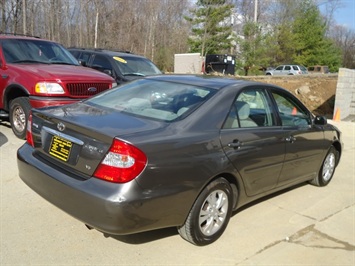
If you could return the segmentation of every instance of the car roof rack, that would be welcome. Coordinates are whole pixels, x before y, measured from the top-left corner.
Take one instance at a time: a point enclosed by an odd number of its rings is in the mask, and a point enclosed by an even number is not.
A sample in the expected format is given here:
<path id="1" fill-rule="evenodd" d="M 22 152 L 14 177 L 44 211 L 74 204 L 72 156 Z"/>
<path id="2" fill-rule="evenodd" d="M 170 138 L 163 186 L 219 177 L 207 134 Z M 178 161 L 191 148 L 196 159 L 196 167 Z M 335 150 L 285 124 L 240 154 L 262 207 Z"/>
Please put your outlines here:
<path id="1" fill-rule="evenodd" d="M 125 53 L 129 53 L 129 54 L 133 52 L 126 50 L 117 50 L 113 49 L 101 48 L 94 48 L 78 47 L 68 47 L 68 49 L 79 49 L 83 50 L 100 51 L 107 51 L 116 52 Z"/>
<path id="2" fill-rule="evenodd" d="M 126 53 L 131 53 L 131 51 L 126 50 L 122 50 L 108 49 L 101 48 L 97 48 L 94 50 L 109 51 L 115 52 Z"/>
<path id="3" fill-rule="evenodd" d="M 0 30 L 0 35 L 10 35 L 15 36 L 30 37 L 36 38 L 40 38 L 42 37 L 30 35 L 26 34 L 22 34 L 10 32 L 1 32 Z"/>

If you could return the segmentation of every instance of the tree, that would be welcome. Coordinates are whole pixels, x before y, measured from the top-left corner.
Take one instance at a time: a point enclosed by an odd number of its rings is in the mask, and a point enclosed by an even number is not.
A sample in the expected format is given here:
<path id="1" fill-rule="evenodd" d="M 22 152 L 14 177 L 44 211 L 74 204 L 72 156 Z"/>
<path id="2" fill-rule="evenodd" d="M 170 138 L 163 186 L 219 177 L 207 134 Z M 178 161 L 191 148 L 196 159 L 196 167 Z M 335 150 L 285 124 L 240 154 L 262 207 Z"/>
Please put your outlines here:
<path id="1" fill-rule="evenodd" d="M 353 33 L 340 35 L 332 18 L 333 14 L 340 4 L 341 0 L 261 0 L 257 2 L 248 0 L 197 0 L 192 10 L 193 0 L 137 0 L 133 1 L 117 0 L 0 0 L 0 31 L 21 34 L 28 34 L 56 41 L 67 47 L 94 47 L 96 42 L 97 47 L 116 50 L 127 50 L 150 58 L 165 71 L 172 71 L 175 53 L 198 52 L 203 55 L 215 53 L 236 53 L 232 50 L 236 48 L 237 62 L 242 62 L 244 67 L 261 66 L 274 66 L 280 63 L 292 63 L 299 62 L 306 65 L 315 64 L 326 64 L 336 70 L 340 59 L 344 67 L 354 67 L 354 48 Z M 322 16 L 317 9 L 326 7 L 326 15 Z M 333 43 L 334 40 L 342 53 L 342 59 Z M 235 46 L 237 39 L 239 46 Z"/>
<path id="2" fill-rule="evenodd" d="M 22 24 L 22 17 L 23 13 L 22 0 L 2 0 L 1 3 L 2 12 L 1 13 L 1 31 L 4 32 L 21 33 L 23 29 L 21 26 Z"/>
<path id="3" fill-rule="evenodd" d="M 193 17 L 186 17 L 186 20 L 190 22 L 192 26 L 192 36 L 188 37 L 188 42 L 191 52 L 200 52 L 204 56 L 207 54 L 215 54 L 228 52 L 232 45 L 231 42 L 232 26 L 230 22 L 230 18 L 232 13 L 233 5 L 229 4 L 227 0 L 197 0 L 197 7 L 192 12 Z"/>
<path id="4" fill-rule="evenodd" d="M 284 22 L 278 27 L 275 40 L 277 41 L 277 43 L 274 55 L 273 65 L 275 65 L 275 63 L 287 63 L 292 62 L 294 51 L 293 35 L 291 30 L 290 30 L 292 27 L 292 23 L 286 22 Z"/>
<path id="5" fill-rule="evenodd" d="M 299 8 L 292 26 L 292 30 L 294 35 L 293 39 L 294 47 L 293 62 L 297 64 L 308 66 L 320 64 L 324 65 L 328 65 L 332 72 L 340 66 L 340 51 L 335 46 L 330 39 L 326 37 L 326 25 L 317 6 L 310 0 L 301 1 Z"/>
<path id="6" fill-rule="evenodd" d="M 237 40 L 240 49 L 238 58 L 241 60 L 246 76 L 247 76 L 250 68 L 255 67 L 259 69 L 267 65 L 270 60 L 268 56 L 267 50 L 270 49 L 270 45 L 266 45 L 269 41 L 268 34 L 265 30 L 264 33 L 262 27 L 257 23 L 251 21 L 245 23 L 243 29 L 243 36 L 238 38 Z"/>
<path id="7" fill-rule="evenodd" d="M 342 6 L 343 6 L 342 0 L 315 0 L 315 2 L 319 8 L 320 7 L 322 6 L 324 11 L 323 17 L 325 21 L 327 33 L 327 36 L 331 28 L 335 23 L 334 16 L 334 12 L 335 14 L 336 10 Z"/>
<path id="8" fill-rule="evenodd" d="M 342 66 L 346 68 L 353 69 L 355 69 L 355 31 L 346 28 L 339 25 L 331 29 L 330 34 L 331 38 L 335 41 L 336 45 L 336 46 L 340 48 L 342 52 Z"/>

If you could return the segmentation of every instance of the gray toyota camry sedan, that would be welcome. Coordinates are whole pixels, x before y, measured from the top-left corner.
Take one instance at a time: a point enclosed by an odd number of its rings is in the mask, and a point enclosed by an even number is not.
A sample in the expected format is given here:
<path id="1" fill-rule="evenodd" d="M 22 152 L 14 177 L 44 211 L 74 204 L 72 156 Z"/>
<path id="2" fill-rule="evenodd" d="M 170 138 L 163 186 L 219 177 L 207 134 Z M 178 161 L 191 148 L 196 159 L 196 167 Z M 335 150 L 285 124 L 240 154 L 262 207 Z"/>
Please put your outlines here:
<path id="1" fill-rule="evenodd" d="M 196 245 L 207 245 L 218 239 L 224 231 L 233 211 L 256 199 L 300 183 L 307 182 L 317 186 L 325 186 L 331 181 L 342 152 L 341 133 L 323 117 L 313 115 L 299 100 L 286 90 L 269 84 L 206 76 L 174 75 L 163 75 L 140 79 L 105 92 L 87 100 L 70 105 L 32 110 L 28 123 L 27 141 L 18 151 L 18 168 L 21 179 L 32 189 L 45 199 L 90 227 L 105 233 L 115 235 L 129 234 L 167 227 L 175 227 L 184 239 Z"/>

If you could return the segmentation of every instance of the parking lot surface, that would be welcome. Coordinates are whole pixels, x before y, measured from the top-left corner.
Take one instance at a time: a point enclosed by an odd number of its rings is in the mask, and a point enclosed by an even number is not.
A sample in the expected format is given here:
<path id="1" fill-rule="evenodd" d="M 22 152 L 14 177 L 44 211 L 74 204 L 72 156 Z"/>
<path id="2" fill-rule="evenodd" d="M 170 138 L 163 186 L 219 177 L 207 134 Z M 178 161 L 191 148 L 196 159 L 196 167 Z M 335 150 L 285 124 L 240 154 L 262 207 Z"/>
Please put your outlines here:
<path id="1" fill-rule="evenodd" d="M 204 247 L 198 247 L 190 244 L 182 239 L 174 228 L 164 229 L 127 236 L 106 236 L 95 230 L 89 230 L 80 222 L 48 203 L 24 184 L 18 176 L 16 160 L 16 151 L 25 142 L 14 137 L 8 122 L 0 122 L 0 265 L 213 265 L 355 265 L 355 123 L 347 122 L 333 122 L 343 133 L 344 150 L 341 161 L 330 184 L 326 187 L 320 188 L 307 184 L 303 184 L 258 201 L 243 208 L 233 215 L 225 232 L 219 240 L 212 244 Z"/>

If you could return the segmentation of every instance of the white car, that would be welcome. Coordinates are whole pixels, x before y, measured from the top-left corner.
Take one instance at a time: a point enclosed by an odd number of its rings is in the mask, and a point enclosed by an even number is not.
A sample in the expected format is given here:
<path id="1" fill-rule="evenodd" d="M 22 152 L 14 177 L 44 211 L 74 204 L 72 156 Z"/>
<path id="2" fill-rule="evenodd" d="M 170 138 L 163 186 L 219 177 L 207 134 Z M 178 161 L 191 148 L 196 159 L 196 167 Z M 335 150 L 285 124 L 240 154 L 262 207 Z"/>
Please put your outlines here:
<path id="1" fill-rule="evenodd" d="M 268 70 L 264 73 L 267 75 L 293 75 L 308 74 L 308 72 L 306 68 L 304 66 L 300 65 L 281 65 L 272 70 Z"/>

